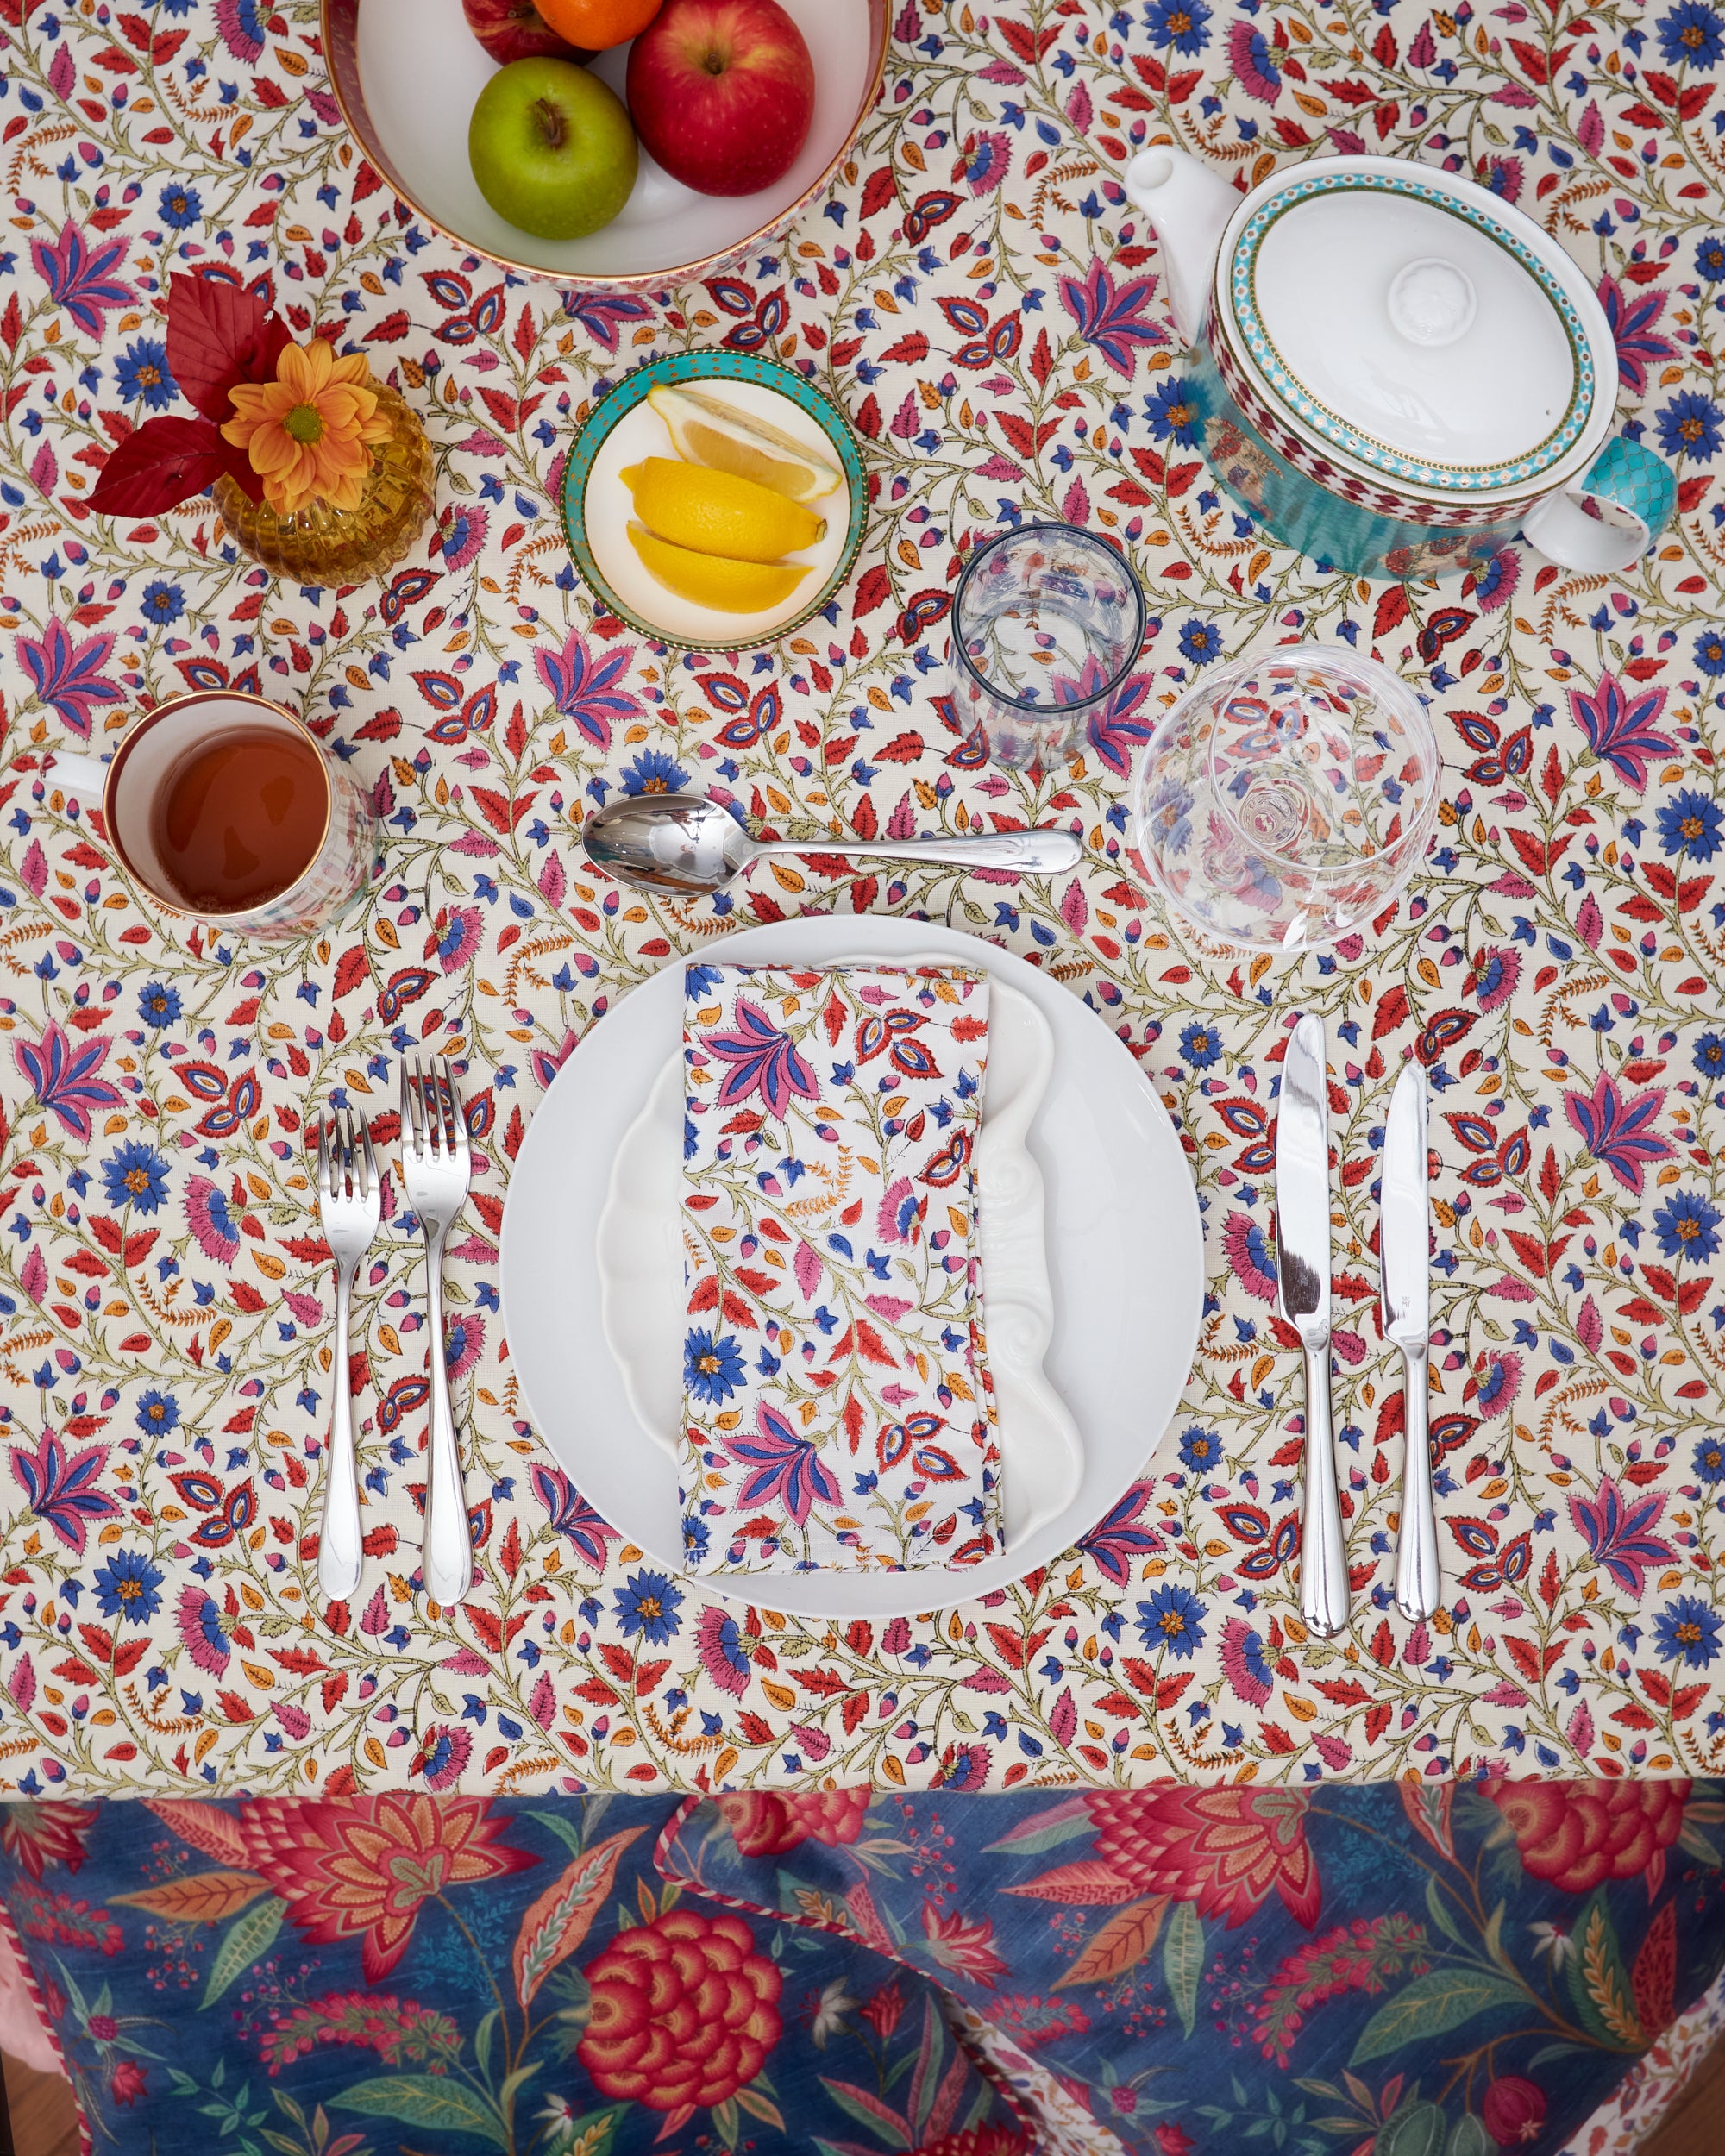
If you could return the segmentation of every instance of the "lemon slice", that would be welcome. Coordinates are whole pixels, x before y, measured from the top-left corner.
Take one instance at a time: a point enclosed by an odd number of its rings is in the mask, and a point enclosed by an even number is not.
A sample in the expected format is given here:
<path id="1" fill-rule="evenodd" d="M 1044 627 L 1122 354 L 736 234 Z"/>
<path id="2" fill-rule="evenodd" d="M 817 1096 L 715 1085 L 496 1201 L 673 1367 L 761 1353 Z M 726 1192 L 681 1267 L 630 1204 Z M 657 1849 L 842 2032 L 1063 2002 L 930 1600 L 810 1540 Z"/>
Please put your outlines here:
<path id="1" fill-rule="evenodd" d="M 808 566 L 781 563 L 764 564 L 709 555 L 667 542 L 637 523 L 630 523 L 628 536 L 643 565 L 659 582 L 680 597 L 717 611 L 737 614 L 761 613 L 781 605 L 810 572 Z"/>
<path id="2" fill-rule="evenodd" d="M 770 423 L 701 392 L 660 384 L 649 391 L 649 404 L 665 423 L 679 454 L 691 461 L 750 480 L 799 503 L 816 499 L 837 491 L 843 482 L 843 473 L 818 452 Z"/>
<path id="3" fill-rule="evenodd" d="M 631 492 L 637 514 L 651 531 L 674 543 L 699 552 L 764 564 L 812 546 L 825 534 L 825 521 L 781 494 L 734 474 L 656 456 L 624 468 L 620 476 Z"/>

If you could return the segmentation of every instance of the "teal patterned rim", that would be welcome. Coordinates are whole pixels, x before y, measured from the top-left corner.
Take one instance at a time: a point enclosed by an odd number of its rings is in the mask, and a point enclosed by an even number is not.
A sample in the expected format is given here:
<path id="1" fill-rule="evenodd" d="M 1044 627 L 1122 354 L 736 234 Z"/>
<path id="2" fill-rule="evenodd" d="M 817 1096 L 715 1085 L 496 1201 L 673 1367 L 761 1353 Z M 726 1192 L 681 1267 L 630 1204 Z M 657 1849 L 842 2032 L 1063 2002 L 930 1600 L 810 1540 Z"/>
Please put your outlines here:
<path id="1" fill-rule="evenodd" d="M 666 648 L 695 650 L 764 648 L 807 623 L 843 586 L 855 565 L 867 519 L 866 478 L 852 428 L 840 408 L 822 389 L 775 360 L 720 349 L 663 358 L 633 369 L 606 392 L 582 424 L 571 448 L 562 490 L 562 510 L 566 536 L 577 572 L 594 596 L 638 634 Z M 585 510 L 586 490 L 598 452 L 618 421 L 643 400 L 654 386 L 716 379 L 744 379 L 789 398 L 823 429 L 843 467 L 849 490 L 849 520 L 843 549 L 834 569 L 800 611 L 750 642 L 745 635 L 729 643 L 721 634 L 702 640 L 676 635 L 639 617 L 615 592 L 599 569 L 587 539 Z"/>
<path id="2" fill-rule="evenodd" d="M 1233 321 L 1258 372 L 1290 416 L 1368 468 L 1392 479 L 1453 491 L 1484 492 L 1535 483 L 1576 446 L 1594 412 L 1596 380 L 1589 339 L 1575 305 L 1541 258 L 1509 227 L 1476 205 L 1426 180 L 1398 175 L 1346 172 L 1304 178 L 1279 191 L 1248 221 L 1228 266 L 1229 297 Z M 1572 393 L 1562 418 L 1545 439 L 1514 462 L 1488 467 L 1453 465 L 1413 456 L 1365 433 L 1328 409 L 1288 369 L 1263 323 L 1256 298 L 1256 269 L 1260 247 L 1276 221 L 1298 204 L 1314 196 L 1346 191 L 1386 192 L 1424 202 L 1467 222 L 1510 254 L 1536 281 L 1564 326 L 1574 368 Z"/>

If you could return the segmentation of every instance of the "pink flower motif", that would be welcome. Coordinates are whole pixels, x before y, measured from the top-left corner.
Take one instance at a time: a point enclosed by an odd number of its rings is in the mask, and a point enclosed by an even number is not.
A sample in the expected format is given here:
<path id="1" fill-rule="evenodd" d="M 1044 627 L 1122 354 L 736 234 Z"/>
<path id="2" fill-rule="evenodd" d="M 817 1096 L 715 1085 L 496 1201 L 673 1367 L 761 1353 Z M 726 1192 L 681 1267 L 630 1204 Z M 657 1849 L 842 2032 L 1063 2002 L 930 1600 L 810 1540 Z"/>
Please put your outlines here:
<path id="1" fill-rule="evenodd" d="M 484 918 L 480 908 L 474 906 L 454 906 L 445 910 L 431 943 L 444 973 L 448 975 L 472 963 L 484 941 Z"/>
<path id="2" fill-rule="evenodd" d="M 1232 1272 L 1249 1294 L 1267 1303 L 1276 1302 L 1277 1281 L 1269 1267 L 1269 1257 L 1262 1227 L 1245 1213 L 1231 1213 L 1223 1228 L 1223 1245 Z"/>
<path id="3" fill-rule="evenodd" d="M 1282 78 L 1263 31 L 1249 20 L 1237 20 L 1231 25 L 1226 40 L 1229 60 L 1239 85 L 1250 97 L 1266 105 L 1274 105 L 1282 86 Z"/>
<path id="4" fill-rule="evenodd" d="M 208 1176 L 194 1175 L 188 1178 L 184 1202 L 186 1219 L 198 1245 L 205 1256 L 230 1267 L 238 1255 L 240 1246 L 223 1192 Z"/>
<path id="5" fill-rule="evenodd" d="M 1261 1708 L 1270 1699 L 1273 1689 L 1259 1634 L 1240 1616 L 1230 1616 L 1222 1626 L 1220 1655 L 1224 1673 L 1234 1695 L 1253 1708 Z"/>
<path id="6" fill-rule="evenodd" d="M 457 505 L 445 511 L 440 523 L 442 560 L 447 569 L 458 569 L 467 567 L 477 558 L 484 548 L 488 534 L 488 511 L 480 505 Z"/>
<path id="7" fill-rule="evenodd" d="M 1012 149 L 1009 135 L 1001 131 L 989 129 L 968 137 L 953 176 L 963 179 L 975 197 L 985 196 L 997 191 L 1010 170 Z"/>
<path id="8" fill-rule="evenodd" d="M 214 1600 L 200 1588 L 189 1584 L 181 1590 L 176 1607 L 176 1623 L 179 1636 L 196 1667 L 217 1678 L 224 1674 L 230 1658 L 230 1650 L 221 1624 L 221 1612 Z"/>
<path id="9" fill-rule="evenodd" d="M 750 1673 L 749 1657 L 743 1647 L 736 1619 L 722 1606 L 713 1605 L 703 1609 L 695 1629 L 696 1652 L 706 1676 L 718 1688 L 736 1698 L 746 1695 Z"/>
<path id="10" fill-rule="evenodd" d="M 900 1245 L 911 1244 L 917 1242 L 925 1206 L 918 1200 L 909 1179 L 899 1177 L 888 1186 L 877 1207 L 877 1235 L 885 1243 Z"/>

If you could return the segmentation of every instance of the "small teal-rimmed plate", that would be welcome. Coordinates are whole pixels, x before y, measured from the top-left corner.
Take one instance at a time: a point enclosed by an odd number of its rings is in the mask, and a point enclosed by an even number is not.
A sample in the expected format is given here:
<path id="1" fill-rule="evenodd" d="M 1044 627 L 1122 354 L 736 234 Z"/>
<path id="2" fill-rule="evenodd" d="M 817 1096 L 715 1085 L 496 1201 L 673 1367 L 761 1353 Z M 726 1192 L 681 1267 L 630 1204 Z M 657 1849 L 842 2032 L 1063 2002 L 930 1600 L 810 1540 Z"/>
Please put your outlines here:
<path id="1" fill-rule="evenodd" d="M 602 398 L 580 429 L 564 479 L 562 507 L 566 533 L 577 573 L 604 606 L 642 635 L 664 646 L 703 651 L 752 649 L 775 641 L 803 624 L 826 605 L 848 579 L 860 548 L 868 509 L 865 476 L 853 432 L 840 409 L 820 390 L 787 367 L 751 354 L 710 350 L 662 359 L 630 372 Z M 750 614 L 732 614 L 699 606 L 664 589 L 640 561 L 627 536 L 634 509 L 620 472 L 644 456 L 677 454 L 662 421 L 646 401 L 654 386 L 686 384 L 727 385 L 738 411 L 767 420 L 837 462 L 844 475 L 844 486 L 807 505 L 828 521 L 826 533 L 815 547 L 786 559 L 810 564 L 811 574 L 777 609 Z"/>

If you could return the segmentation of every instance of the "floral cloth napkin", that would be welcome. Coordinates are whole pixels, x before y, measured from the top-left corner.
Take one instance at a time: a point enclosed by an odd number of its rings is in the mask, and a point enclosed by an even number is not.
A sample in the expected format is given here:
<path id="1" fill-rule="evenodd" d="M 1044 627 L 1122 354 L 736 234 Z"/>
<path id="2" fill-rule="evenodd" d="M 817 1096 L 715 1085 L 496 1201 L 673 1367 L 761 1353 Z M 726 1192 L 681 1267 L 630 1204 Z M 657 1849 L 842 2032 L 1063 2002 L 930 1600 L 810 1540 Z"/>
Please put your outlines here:
<path id="1" fill-rule="evenodd" d="M 856 965 L 822 969 L 688 967 L 685 994 L 686 1129 L 682 1210 L 687 1300 L 681 1503 L 690 1569 L 712 1573 L 975 1564 L 1001 1551 L 997 1432 L 984 1347 L 973 1163 L 986 1069 L 989 983 L 982 971 Z"/>

